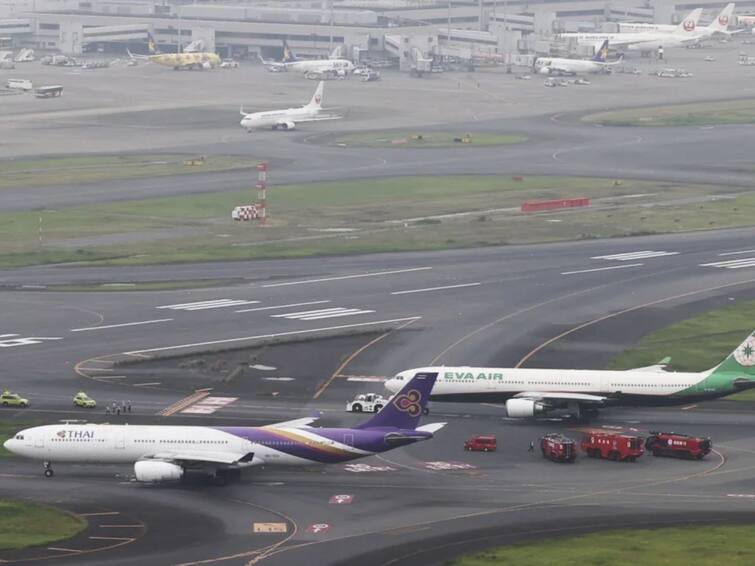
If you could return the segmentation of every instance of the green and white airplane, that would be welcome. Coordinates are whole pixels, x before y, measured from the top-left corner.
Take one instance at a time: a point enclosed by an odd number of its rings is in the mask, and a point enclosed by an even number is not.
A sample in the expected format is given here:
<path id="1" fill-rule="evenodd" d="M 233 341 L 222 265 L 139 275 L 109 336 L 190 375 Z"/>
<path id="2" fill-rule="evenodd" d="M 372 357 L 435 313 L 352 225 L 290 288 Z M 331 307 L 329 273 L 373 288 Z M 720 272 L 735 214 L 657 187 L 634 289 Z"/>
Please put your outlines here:
<path id="1" fill-rule="evenodd" d="M 755 387 L 755 332 L 752 332 L 720 365 L 702 372 L 671 372 L 664 369 L 669 360 L 663 360 L 656 365 L 624 371 L 595 370 L 462 367 L 427 367 L 411 369 L 401 372 L 386 382 L 386 389 L 396 392 L 416 373 L 439 373 L 431 394 L 431 400 L 461 402 L 505 402 L 508 417 L 525 418 L 544 415 L 551 411 L 567 409 L 580 417 L 597 415 L 597 409 L 608 406 L 660 406 L 692 403 L 721 397 Z"/>

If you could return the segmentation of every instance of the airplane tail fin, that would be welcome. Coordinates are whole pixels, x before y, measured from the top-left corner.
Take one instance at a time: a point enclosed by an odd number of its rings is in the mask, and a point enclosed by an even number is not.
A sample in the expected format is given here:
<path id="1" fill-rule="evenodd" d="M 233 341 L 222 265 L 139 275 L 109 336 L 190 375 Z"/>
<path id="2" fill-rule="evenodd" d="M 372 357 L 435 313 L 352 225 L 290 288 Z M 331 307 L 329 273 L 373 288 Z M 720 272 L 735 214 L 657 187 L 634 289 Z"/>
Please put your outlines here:
<path id="1" fill-rule="evenodd" d="M 320 81 L 310 101 L 307 105 L 308 108 L 313 109 L 321 109 L 322 107 L 324 87 L 324 81 Z"/>
<path id="2" fill-rule="evenodd" d="M 283 55 L 282 62 L 292 62 L 297 60 L 296 56 L 290 48 L 286 40 L 283 40 Z"/>
<path id="3" fill-rule="evenodd" d="M 698 22 L 702 12 L 702 8 L 697 8 L 691 12 L 681 21 L 677 27 L 677 31 L 682 32 L 688 33 L 693 32 L 697 28 Z"/>
<path id="4" fill-rule="evenodd" d="M 609 50 L 609 41 L 605 40 L 597 51 L 592 60 L 598 62 L 606 62 L 608 58 Z"/>
<path id="5" fill-rule="evenodd" d="M 752 332 L 725 360 L 711 371 L 711 375 L 715 375 L 724 373 L 729 374 L 738 374 L 755 381 L 755 332 Z"/>
<path id="6" fill-rule="evenodd" d="M 733 12 L 735 7 L 735 3 L 729 3 L 723 8 L 716 18 L 710 25 L 713 30 L 723 32 L 727 31 L 732 18 Z"/>
<path id="7" fill-rule="evenodd" d="M 434 373 L 417 373 L 390 401 L 379 413 L 356 427 L 360 429 L 385 428 L 395 428 L 412 430 L 416 429 L 428 401 L 438 374 Z"/>

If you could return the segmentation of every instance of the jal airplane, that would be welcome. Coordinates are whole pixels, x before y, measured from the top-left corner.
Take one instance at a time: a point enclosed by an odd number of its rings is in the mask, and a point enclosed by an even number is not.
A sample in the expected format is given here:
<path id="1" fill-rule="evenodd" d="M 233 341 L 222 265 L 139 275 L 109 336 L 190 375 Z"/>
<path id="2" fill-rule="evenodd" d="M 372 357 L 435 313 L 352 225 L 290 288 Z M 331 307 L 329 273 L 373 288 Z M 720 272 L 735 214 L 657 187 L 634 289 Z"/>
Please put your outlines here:
<path id="1" fill-rule="evenodd" d="M 239 124 L 249 132 L 265 128 L 288 130 L 294 130 L 298 122 L 304 122 L 339 119 L 341 115 L 329 113 L 324 113 L 322 107 L 324 87 L 324 81 L 320 81 L 309 103 L 298 108 L 293 108 L 249 113 L 245 113 L 242 106 L 240 112 L 243 117 Z"/>
<path id="2" fill-rule="evenodd" d="M 567 409 L 583 417 L 596 416 L 598 408 L 609 406 L 660 406 L 693 403 L 721 397 L 755 387 L 755 332 L 753 332 L 720 365 L 702 372 L 664 372 L 665 361 L 653 366 L 623 371 L 592 370 L 460 367 L 430 367 L 407 370 L 386 381 L 386 387 L 390 392 L 401 389 L 409 377 L 418 372 L 437 372 L 439 376 L 432 391 L 431 400 L 463 402 L 505 402 L 508 417 L 524 418 L 546 415 L 549 411 Z"/>
<path id="3" fill-rule="evenodd" d="M 198 470 L 221 480 L 239 474 L 241 469 L 258 466 L 293 466 L 338 463 L 374 455 L 403 446 L 430 439 L 446 423 L 435 423 L 417 426 L 437 377 L 436 373 L 420 373 L 411 378 L 380 412 L 354 428 L 316 428 L 308 426 L 316 419 L 306 418 L 259 427 L 239 427 L 127 425 L 93 424 L 56 424 L 24 429 L 3 444 L 6 449 L 20 456 L 44 461 L 45 477 L 53 477 L 52 463 L 133 464 L 136 481 L 155 482 L 181 479 L 188 470 Z"/>
<path id="4" fill-rule="evenodd" d="M 728 3 L 721 11 L 713 22 L 707 26 L 701 27 L 695 27 L 694 30 L 701 30 L 710 31 L 711 35 L 718 33 L 731 36 L 732 32 L 728 32 L 728 27 L 731 22 L 735 7 L 735 3 Z M 619 31 L 623 33 L 632 33 L 652 31 L 669 32 L 673 32 L 677 27 L 676 25 L 664 24 L 634 23 L 619 23 Z"/>
<path id="5" fill-rule="evenodd" d="M 608 47 L 609 42 L 606 39 L 592 59 L 576 59 L 549 57 L 541 57 L 536 59 L 534 65 L 538 73 L 549 75 L 573 75 L 581 73 L 597 73 L 606 71 L 610 67 L 619 63 L 624 59 L 620 56 L 616 61 L 608 62 L 607 59 L 609 50 Z"/>
<path id="6" fill-rule="evenodd" d="M 337 56 L 341 49 L 336 48 L 330 58 L 326 59 L 298 59 L 284 40 L 283 49 L 283 61 L 271 61 L 260 58 L 260 60 L 267 69 L 273 72 L 290 71 L 304 73 L 314 73 L 331 71 L 340 75 L 345 75 L 353 71 L 355 67 L 351 61 Z"/>
<path id="7" fill-rule="evenodd" d="M 576 39 L 579 44 L 590 45 L 597 45 L 606 40 L 615 48 L 625 48 L 629 50 L 645 51 L 655 49 L 660 45 L 669 46 L 683 40 L 690 41 L 699 40 L 700 34 L 696 32 L 697 24 L 703 9 L 699 8 L 694 10 L 679 24 L 670 31 L 652 31 L 621 33 L 586 33 L 580 32 L 559 34 L 559 38 Z"/>

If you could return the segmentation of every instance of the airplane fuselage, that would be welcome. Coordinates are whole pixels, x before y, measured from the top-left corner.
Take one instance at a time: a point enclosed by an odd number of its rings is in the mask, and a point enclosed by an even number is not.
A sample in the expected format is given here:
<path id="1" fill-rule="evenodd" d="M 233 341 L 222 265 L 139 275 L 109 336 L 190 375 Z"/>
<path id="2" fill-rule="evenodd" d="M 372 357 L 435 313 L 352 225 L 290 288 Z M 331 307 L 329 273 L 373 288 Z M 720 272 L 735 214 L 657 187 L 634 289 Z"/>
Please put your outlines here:
<path id="1" fill-rule="evenodd" d="M 317 108 L 300 107 L 280 110 L 265 111 L 248 114 L 241 120 L 240 125 L 248 130 L 275 127 L 282 124 L 293 123 L 311 120 L 316 117 L 319 112 Z"/>

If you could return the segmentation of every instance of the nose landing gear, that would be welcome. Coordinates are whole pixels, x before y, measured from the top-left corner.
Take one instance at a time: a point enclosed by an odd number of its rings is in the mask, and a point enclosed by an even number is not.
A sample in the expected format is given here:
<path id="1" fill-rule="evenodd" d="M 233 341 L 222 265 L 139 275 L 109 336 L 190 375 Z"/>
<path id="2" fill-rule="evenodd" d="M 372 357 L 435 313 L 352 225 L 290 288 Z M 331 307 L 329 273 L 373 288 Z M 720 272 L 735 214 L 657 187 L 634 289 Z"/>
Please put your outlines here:
<path id="1" fill-rule="evenodd" d="M 43 465 L 44 465 L 44 477 L 49 478 L 53 477 L 54 473 L 51 463 L 46 461 Z"/>

